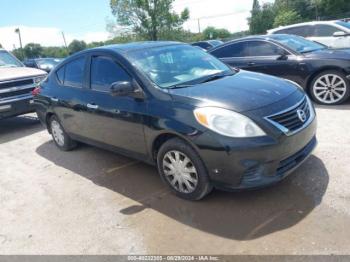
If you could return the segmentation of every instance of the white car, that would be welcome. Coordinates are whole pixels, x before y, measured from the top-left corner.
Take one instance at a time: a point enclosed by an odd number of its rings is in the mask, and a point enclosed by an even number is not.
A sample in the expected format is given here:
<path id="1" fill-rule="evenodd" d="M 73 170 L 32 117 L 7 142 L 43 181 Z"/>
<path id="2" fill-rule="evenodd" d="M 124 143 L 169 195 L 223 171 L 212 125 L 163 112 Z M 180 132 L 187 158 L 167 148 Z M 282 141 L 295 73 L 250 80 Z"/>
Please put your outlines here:
<path id="1" fill-rule="evenodd" d="M 334 21 L 319 21 L 303 23 L 291 25 L 283 27 L 276 28 L 268 31 L 269 34 L 287 34 L 298 35 L 304 37 L 308 39 L 325 45 L 331 48 L 350 48 L 350 22 L 346 22 L 341 20 Z"/>

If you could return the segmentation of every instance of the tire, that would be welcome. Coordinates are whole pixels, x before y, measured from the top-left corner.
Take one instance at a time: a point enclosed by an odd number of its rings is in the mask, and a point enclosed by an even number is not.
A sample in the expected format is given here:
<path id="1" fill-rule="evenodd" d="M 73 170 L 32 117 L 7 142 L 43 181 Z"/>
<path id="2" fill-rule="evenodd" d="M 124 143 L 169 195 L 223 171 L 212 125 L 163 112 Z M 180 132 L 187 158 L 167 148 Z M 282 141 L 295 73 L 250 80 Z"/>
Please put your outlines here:
<path id="1" fill-rule="evenodd" d="M 77 145 L 76 141 L 72 140 L 67 134 L 64 130 L 60 122 L 56 116 L 55 115 L 50 118 L 49 123 L 50 129 L 52 136 L 53 140 L 58 148 L 63 151 L 69 151 L 75 148 Z"/>
<path id="2" fill-rule="evenodd" d="M 159 173 L 162 179 L 178 197 L 188 200 L 200 200 L 212 191 L 212 188 L 207 171 L 200 157 L 192 147 L 182 140 L 177 138 L 169 140 L 162 145 L 157 155 L 157 164 Z"/>
<path id="3" fill-rule="evenodd" d="M 328 105 L 338 105 L 343 103 L 349 98 L 350 94 L 350 85 L 349 81 L 343 73 L 339 71 L 333 70 L 328 70 L 322 72 L 315 77 L 311 83 L 309 88 L 309 92 L 314 101 L 319 104 Z"/>

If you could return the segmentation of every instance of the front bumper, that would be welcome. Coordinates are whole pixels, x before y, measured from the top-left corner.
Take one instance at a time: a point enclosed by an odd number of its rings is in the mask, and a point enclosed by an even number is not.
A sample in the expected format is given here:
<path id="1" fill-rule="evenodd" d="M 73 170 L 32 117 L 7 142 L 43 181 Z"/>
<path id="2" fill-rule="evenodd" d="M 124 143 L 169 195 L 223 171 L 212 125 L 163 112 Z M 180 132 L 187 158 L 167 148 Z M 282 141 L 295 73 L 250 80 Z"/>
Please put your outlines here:
<path id="1" fill-rule="evenodd" d="M 211 132 L 204 133 L 196 141 L 196 145 L 199 153 L 205 164 L 212 182 L 216 187 L 231 190 L 235 190 L 257 188 L 267 186 L 279 182 L 287 176 L 304 162 L 310 155 L 318 143 L 316 137 L 317 120 L 315 116 L 313 120 L 309 125 L 299 132 L 291 136 L 281 135 L 277 138 L 268 136 L 259 138 L 239 139 L 226 138 L 216 135 Z"/>
<path id="2" fill-rule="evenodd" d="M 28 113 L 34 112 L 35 110 L 33 103 L 33 98 L 31 94 L 27 95 L 24 95 L 16 97 L 12 97 L 7 99 L 4 99 L 0 100 L 0 119 L 17 116 L 20 115 Z"/>

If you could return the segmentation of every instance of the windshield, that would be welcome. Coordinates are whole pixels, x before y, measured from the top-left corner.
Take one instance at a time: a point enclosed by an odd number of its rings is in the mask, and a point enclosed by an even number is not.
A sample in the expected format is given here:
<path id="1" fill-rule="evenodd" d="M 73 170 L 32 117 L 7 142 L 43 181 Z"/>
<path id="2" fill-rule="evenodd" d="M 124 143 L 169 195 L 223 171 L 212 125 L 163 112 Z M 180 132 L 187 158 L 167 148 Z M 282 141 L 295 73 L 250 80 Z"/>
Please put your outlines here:
<path id="1" fill-rule="evenodd" d="M 201 49 L 185 45 L 176 45 L 170 46 L 133 51 L 128 54 L 128 57 L 135 66 L 146 75 L 157 85 L 162 88 L 169 88 L 194 82 L 205 77 L 218 74 L 232 73 L 232 70 L 227 66 Z"/>
<path id="2" fill-rule="evenodd" d="M 348 22 L 338 21 L 335 23 L 350 30 L 350 23 Z"/>
<path id="3" fill-rule="evenodd" d="M 0 67 L 21 67 L 23 66 L 16 58 L 6 51 L 0 51 Z"/>
<path id="4" fill-rule="evenodd" d="M 295 51 L 300 53 L 304 53 L 311 52 L 323 49 L 327 48 L 326 47 L 322 45 L 312 41 L 310 41 L 302 37 L 291 35 L 272 35 L 268 37 L 270 37 L 275 40 Z"/>
<path id="5" fill-rule="evenodd" d="M 39 66 L 42 65 L 51 65 L 55 66 L 61 62 L 62 60 L 62 59 L 46 58 L 42 58 L 44 59 L 39 59 L 36 61 Z"/>

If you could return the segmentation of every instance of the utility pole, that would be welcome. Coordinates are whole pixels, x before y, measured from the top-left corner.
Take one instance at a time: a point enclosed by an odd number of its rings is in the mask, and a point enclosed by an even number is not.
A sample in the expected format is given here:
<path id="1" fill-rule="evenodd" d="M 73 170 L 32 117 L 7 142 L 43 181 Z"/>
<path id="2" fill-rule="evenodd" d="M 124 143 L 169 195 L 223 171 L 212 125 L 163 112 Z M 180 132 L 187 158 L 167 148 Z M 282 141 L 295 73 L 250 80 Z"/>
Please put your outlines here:
<path id="1" fill-rule="evenodd" d="M 24 53 L 22 43 L 21 33 L 19 28 L 16 28 L 15 31 L 15 33 L 17 33 L 19 37 L 20 46 L 22 58 L 22 59 L 26 58 L 24 56 Z"/>
<path id="2" fill-rule="evenodd" d="M 201 33 L 200 20 L 199 18 L 198 20 L 198 29 L 199 33 Z"/>
<path id="3" fill-rule="evenodd" d="M 62 35 L 65 47 L 68 54 L 69 54 L 69 51 L 67 45 L 65 36 L 63 31 L 62 30 Z"/>

